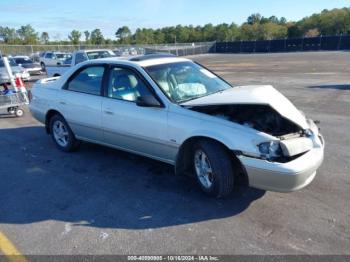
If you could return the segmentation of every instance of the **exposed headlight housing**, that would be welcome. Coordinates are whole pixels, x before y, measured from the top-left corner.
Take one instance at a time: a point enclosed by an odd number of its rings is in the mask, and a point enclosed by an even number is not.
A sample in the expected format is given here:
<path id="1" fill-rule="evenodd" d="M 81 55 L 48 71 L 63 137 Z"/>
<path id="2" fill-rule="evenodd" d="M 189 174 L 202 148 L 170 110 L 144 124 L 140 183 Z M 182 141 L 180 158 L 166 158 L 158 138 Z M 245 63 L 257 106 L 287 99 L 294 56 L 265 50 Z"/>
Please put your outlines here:
<path id="1" fill-rule="evenodd" d="M 279 141 L 270 141 L 272 142 L 267 142 L 259 144 L 258 147 L 262 158 L 268 160 L 273 160 L 277 158 L 282 156 L 282 150 Z"/>
<path id="2" fill-rule="evenodd" d="M 312 130 L 311 129 L 308 129 L 304 130 L 304 133 L 306 137 L 312 137 L 314 134 Z"/>

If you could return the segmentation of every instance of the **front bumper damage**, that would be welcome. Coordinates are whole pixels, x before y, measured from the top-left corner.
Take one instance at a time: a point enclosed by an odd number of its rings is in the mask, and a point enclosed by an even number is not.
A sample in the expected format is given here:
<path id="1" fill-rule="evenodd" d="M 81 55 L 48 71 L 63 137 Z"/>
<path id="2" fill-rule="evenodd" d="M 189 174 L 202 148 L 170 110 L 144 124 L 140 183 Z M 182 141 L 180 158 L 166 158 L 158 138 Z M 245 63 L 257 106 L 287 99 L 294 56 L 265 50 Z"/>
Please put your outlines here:
<path id="1" fill-rule="evenodd" d="M 281 192 L 291 192 L 299 190 L 309 185 L 313 181 L 316 176 L 316 172 L 323 162 L 324 156 L 324 141 L 323 136 L 317 133 L 312 139 L 313 143 L 313 148 L 299 157 L 287 163 L 283 163 L 273 162 L 261 159 L 253 158 L 242 155 L 239 158 L 247 173 L 249 181 L 249 185 L 252 187 L 270 191 Z"/>

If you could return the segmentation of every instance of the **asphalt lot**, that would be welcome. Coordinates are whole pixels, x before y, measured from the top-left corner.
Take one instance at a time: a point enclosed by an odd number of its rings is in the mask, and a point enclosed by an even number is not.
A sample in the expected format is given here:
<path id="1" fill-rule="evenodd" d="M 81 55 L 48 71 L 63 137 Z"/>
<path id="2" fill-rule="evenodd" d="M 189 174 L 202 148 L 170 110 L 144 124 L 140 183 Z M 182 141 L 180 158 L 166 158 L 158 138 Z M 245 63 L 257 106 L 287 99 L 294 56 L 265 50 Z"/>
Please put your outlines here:
<path id="1" fill-rule="evenodd" d="M 321 128 L 326 140 L 326 159 L 314 182 L 304 190 L 289 194 L 281 194 L 240 187 L 228 200 L 209 199 L 202 194 L 193 181 L 173 175 L 172 167 L 155 161 L 99 146 L 84 143 L 78 152 L 71 154 L 62 153 L 56 149 L 50 137 L 46 135 L 42 126 L 27 113 L 22 119 L 0 115 L 0 229 L 23 254 L 157 254 L 350 254 L 350 91 L 350 52 L 321 52 L 313 53 L 237 55 L 205 55 L 193 57 L 234 84 L 272 84 L 309 116 L 321 122 Z"/>

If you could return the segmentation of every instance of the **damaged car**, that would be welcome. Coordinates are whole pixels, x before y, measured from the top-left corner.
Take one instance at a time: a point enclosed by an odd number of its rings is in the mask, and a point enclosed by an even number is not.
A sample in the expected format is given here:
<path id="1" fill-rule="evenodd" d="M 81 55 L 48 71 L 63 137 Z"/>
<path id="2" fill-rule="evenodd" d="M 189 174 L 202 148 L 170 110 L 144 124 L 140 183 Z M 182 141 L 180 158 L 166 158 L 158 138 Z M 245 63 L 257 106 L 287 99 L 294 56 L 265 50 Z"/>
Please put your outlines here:
<path id="1" fill-rule="evenodd" d="M 324 157 L 324 140 L 316 124 L 295 107 L 289 100 L 274 88 L 268 85 L 250 86 L 233 86 L 206 68 L 188 59 L 164 55 L 147 55 L 128 59 L 109 58 L 90 61 L 75 66 L 60 78 L 43 79 L 36 83 L 32 89 L 31 111 L 34 117 L 45 124 L 46 130 L 58 148 L 67 152 L 76 150 L 81 140 L 96 143 L 148 157 L 171 164 L 175 167 L 175 174 L 194 176 L 203 191 L 212 197 L 227 197 L 235 189 L 234 185 L 243 181 L 253 188 L 281 192 L 290 192 L 302 189 L 313 181 Z"/>

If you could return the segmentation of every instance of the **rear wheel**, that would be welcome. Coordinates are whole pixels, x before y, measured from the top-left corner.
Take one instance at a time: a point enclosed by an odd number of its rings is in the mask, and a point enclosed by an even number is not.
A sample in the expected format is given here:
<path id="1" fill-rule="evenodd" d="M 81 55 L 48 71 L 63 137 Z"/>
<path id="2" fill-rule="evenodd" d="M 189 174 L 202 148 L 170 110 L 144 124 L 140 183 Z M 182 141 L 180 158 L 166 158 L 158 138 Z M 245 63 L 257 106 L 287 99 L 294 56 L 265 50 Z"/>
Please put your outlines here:
<path id="1" fill-rule="evenodd" d="M 216 142 L 208 140 L 202 140 L 195 144 L 193 154 L 193 162 L 194 170 L 198 183 L 203 191 L 207 194 L 211 196 L 219 198 L 228 196 L 233 190 L 234 186 L 234 180 L 233 165 L 230 157 L 223 146 Z"/>
<path id="2" fill-rule="evenodd" d="M 9 107 L 11 108 L 7 108 L 7 112 L 12 115 L 14 115 L 16 112 L 16 108 L 14 107 Z"/>
<path id="3" fill-rule="evenodd" d="M 50 120 L 50 129 L 53 140 L 58 148 L 61 150 L 65 152 L 69 152 L 73 151 L 77 149 L 79 145 L 79 142 L 75 137 L 72 131 L 67 123 L 64 118 L 60 115 L 54 115 Z"/>

